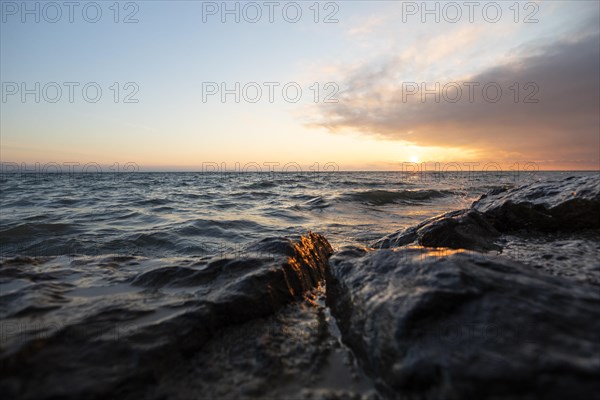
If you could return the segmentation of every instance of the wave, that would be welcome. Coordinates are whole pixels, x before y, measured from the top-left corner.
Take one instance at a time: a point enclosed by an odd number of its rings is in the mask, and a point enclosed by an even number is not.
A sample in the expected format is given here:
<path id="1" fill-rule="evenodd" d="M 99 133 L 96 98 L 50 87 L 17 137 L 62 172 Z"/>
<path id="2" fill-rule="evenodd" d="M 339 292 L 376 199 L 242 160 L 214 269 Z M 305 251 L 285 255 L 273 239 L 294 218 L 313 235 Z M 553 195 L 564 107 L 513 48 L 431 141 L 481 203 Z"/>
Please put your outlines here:
<path id="1" fill-rule="evenodd" d="M 403 190 L 399 191 L 377 190 L 371 190 L 347 193 L 340 196 L 341 200 L 344 201 L 360 202 L 372 205 L 382 205 L 398 203 L 405 203 L 414 204 L 423 201 L 425 201 L 452 196 L 458 194 L 454 191 L 450 190 L 440 190 L 429 189 L 425 190 Z"/>
<path id="2" fill-rule="evenodd" d="M 29 198 L 22 198 L 15 201 L 6 204 L 2 206 L 6 208 L 13 207 L 24 207 L 37 205 L 35 201 Z"/>
<path id="3" fill-rule="evenodd" d="M 362 187 L 367 188 L 372 187 L 370 188 L 377 187 L 389 187 L 390 185 L 397 186 L 407 187 L 408 186 L 414 186 L 414 184 L 409 182 L 400 182 L 378 181 L 372 181 L 350 180 L 341 180 L 343 181 L 331 182 L 331 186 L 344 187 L 342 186 L 349 187 L 353 187 L 357 188 Z"/>
<path id="4" fill-rule="evenodd" d="M 244 186 L 244 188 L 249 189 L 253 189 L 270 188 L 275 187 L 278 185 L 272 181 L 268 181 L 264 180 L 266 181 L 255 182 Z"/>
<path id="5" fill-rule="evenodd" d="M 213 247 L 214 243 L 232 243 L 246 240 L 252 237 L 259 237 L 272 231 L 272 228 L 254 221 L 245 219 L 235 220 L 221 220 L 198 219 L 179 224 L 168 229 L 178 240 L 189 240 L 196 244 L 204 246 Z"/>
<path id="6" fill-rule="evenodd" d="M 82 200 L 83 199 L 65 198 L 61 198 L 53 201 L 48 205 L 51 207 L 64 207 L 71 206 L 79 204 Z"/>
<path id="7" fill-rule="evenodd" d="M 273 191 L 270 191 L 266 190 L 264 191 L 257 191 L 245 192 L 241 193 L 241 195 L 238 193 L 235 194 L 240 198 L 246 198 L 251 200 L 255 200 L 260 198 L 275 197 L 279 196 L 279 194 Z"/>
<path id="8" fill-rule="evenodd" d="M 140 206 L 160 206 L 172 204 L 172 201 L 164 198 L 151 198 L 149 199 L 145 199 L 137 201 L 133 204 Z"/>
<path id="9" fill-rule="evenodd" d="M 307 196 L 309 199 L 300 204 L 297 204 L 291 207 L 292 209 L 297 210 L 316 210 L 323 209 L 331 206 L 331 204 L 324 199 L 323 196 L 319 196 L 315 197 Z"/>
<path id="10" fill-rule="evenodd" d="M 153 232 L 149 233 L 136 234 L 111 241 L 97 248 L 97 254 L 108 254 L 113 253 L 130 255 L 141 254 L 207 254 L 209 249 L 206 241 L 198 240 L 192 240 L 172 232 Z"/>
<path id="11" fill-rule="evenodd" d="M 203 193 L 199 194 L 195 193 L 179 193 L 175 195 L 177 196 L 175 197 L 193 200 L 204 199 L 209 200 L 214 199 L 214 195 L 212 195 L 208 193 Z"/>
<path id="12" fill-rule="evenodd" d="M 0 231 L 0 238 L 2 241 L 11 242 L 18 241 L 22 239 L 29 239 L 33 236 L 64 235 L 71 234 L 78 232 L 78 225 L 67 223 L 36 223 L 28 222 Z"/>

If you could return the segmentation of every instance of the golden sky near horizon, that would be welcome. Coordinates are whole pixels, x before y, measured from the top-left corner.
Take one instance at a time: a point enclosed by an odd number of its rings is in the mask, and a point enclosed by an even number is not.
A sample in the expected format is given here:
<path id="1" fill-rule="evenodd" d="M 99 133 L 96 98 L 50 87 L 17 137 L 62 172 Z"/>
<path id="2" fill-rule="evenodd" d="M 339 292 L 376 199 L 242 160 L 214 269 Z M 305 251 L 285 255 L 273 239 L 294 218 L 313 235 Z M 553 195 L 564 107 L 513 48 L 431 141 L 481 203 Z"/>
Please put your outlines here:
<path id="1" fill-rule="evenodd" d="M 302 18 L 292 24 L 290 17 L 275 11 L 273 20 L 250 21 L 242 6 L 239 17 L 208 13 L 200 2 L 186 2 L 170 7 L 161 2 L 141 2 L 136 24 L 114 23 L 110 9 L 99 23 L 90 23 L 75 14 L 75 21 L 42 22 L 22 21 L 18 11 L 3 9 L 1 45 L 2 94 L 0 132 L 0 160 L 4 163 L 98 163 L 102 165 L 132 162 L 146 169 L 201 170 L 204 163 L 226 164 L 229 170 L 239 165 L 278 163 L 278 169 L 295 162 L 304 168 L 331 163 L 341 170 L 400 170 L 403 163 L 478 163 L 477 170 L 494 163 L 505 170 L 521 165 L 535 165 L 541 170 L 600 170 L 600 66 L 599 3 L 521 2 L 518 8 L 502 2 L 499 15 L 489 1 L 472 10 L 460 9 L 460 18 L 445 2 L 437 2 L 437 11 L 425 13 L 416 2 L 336 2 L 337 8 L 319 2 L 320 13 L 303 6 Z"/>

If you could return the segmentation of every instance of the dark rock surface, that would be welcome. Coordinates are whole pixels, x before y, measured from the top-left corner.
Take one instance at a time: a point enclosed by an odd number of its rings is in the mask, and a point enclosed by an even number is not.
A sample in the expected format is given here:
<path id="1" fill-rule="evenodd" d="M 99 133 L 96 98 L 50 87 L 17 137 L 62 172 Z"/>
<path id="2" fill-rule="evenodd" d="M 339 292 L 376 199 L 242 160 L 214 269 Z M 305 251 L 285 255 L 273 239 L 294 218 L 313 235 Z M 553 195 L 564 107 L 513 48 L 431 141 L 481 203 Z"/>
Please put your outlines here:
<path id="1" fill-rule="evenodd" d="M 538 182 L 496 193 L 485 195 L 473 204 L 472 208 L 480 212 L 499 230 L 503 232 L 509 232 L 522 229 L 546 232 L 561 231 L 571 231 L 600 228 L 600 174 L 588 176 L 578 177 L 570 177 L 562 180 Z"/>
<path id="2" fill-rule="evenodd" d="M 223 329 L 185 363 L 181 363 L 165 373 L 156 387 L 149 388 L 148 392 L 155 393 L 158 398 L 181 399 L 217 399 L 221 400 L 256 399 L 315 400 L 319 399 L 340 400 L 380 400 L 371 382 L 359 369 L 353 356 L 341 342 L 339 331 L 325 304 L 323 287 L 299 302 L 288 305 L 271 316 L 255 319 L 241 325 L 233 325 Z"/>
<path id="3" fill-rule="evenodd" d="M 502 252 L 496 256 L 521 262 L 547 273 L 576 281 L 600 286 L 600 230 L 586 230 L 577 233 L 567 232 L 559 232 L 543 234 L 532 237 L 528 237 L 522 234 L 518 235 L 505 235 L 501 238 Z"/>
<path id="4" fill-rule="evenodd" d="M 416 248 L 370 251 L 360 248 L 349 248 L 331 257 L 327 285 L 327 301 L 339 325 L 344 341 L 355 353 L 365 368 L 374 378 L 379 388 L 392 399 L 588 399 L 600 392 L 600 293 L 595 286 L 551 275 L 524 264 L 451 250 L 431 250 Z"/>
<path id="5" fill-rule="evenodd" d="M 33 287 L 30 292 L 17 291 L 6 295 L 19 296 L 3 318 L 0 358 L 0 390 L 5 398 L 70 398 L 74 399 L 135 397 L 149 386 L 155 386 L 164 374 L 200 349 L 224 328 L 274 314 L 278 310 L 318 287 L 323 278 L 332 248 L 324 237 L 311 233 L 295 242 L 285 239 L 272 239 L 261 242 L 249 250 L 253 257 L 227 258 L 209 262 L 189 263 L 185 266 L 152 268 L 117 282 L 128 289 L 127 295 L 112 294 L 95 301 L 69 294 L 76 285 L 52 283 L 51 266 L 37 270 L 30 264 L 3 265 L 0 270 L 13 275 L 18 272 L 25 285 Z M 36 302 L 47 304 L 53 301 L 62 305 L 55 313 L 47 312 L 38 332 L 33 325 Z M 118 273 L 118 263 L 99 263 L 106 271 L 103 279 Z M 23 305 L 19 313 L 12 312 L 20 301 Z M 170 287 L 178 287 L 176 295 L 168 291 Z M 144 297 L 135 296 L 136 291 L 146 292 Z M 42 281 L 32 286 L 25 281 Z M 188 295 L 180 288 L 190 288 Z M 47 276 L 48 283 L 43 281 L 40 276 Z M 134 264 L 134 272 L 142 267 Z M 75 272 L 63 269 L 65 274 Z"/>
<path id="6" fill-rule="evenodd" d="M 493 242 L 501 235 L 479 212 L 472 210 L 459 210 L 426 220 L 418 225 L 395 233 L 378 240 L 372 246 L 376 248 L 386 248 L 403 246 L 413 243 L 417 243 L 423 246 L 433 247 L 463 248 L 481 251 L 500 250 L 499 246 Z"/>
<path id="7" fill-rule="evenodd" d="M 428 247 L 445 247 L 480 251 L 501 250 L 497 240 L 501 233 L 530 232 L 542 233 L 559 232 L 572 232 L 590 229 L 600 229 L 600 175 L 572 177 L 563 180 L 537 182 L 511 189 L 494 190 L 474 202 L 470 209 L 451 212 L 425 221 L 417 226 L 401 230 L 376 241 L 372 246 L 376 248 L 386 248 L 417 244 Z"/>

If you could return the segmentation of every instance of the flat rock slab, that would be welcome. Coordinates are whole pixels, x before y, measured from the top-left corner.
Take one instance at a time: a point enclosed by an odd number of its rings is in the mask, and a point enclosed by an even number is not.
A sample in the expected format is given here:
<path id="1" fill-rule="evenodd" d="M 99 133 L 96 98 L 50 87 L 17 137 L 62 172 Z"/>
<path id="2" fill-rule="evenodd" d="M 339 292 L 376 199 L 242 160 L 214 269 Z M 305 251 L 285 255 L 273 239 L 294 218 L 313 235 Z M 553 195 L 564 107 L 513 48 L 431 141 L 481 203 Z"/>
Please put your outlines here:
<path id="1" fill-rule="evenodd" d="M 434 251 L 414 247 L 401 249 L 368 251 L 361 248 L 347 248 L 330 258 L 330 273 L 327 280 L 327 302 L 338 322 L 344 342 L 354 351 L 363 366 L 375 379 L 379 388 L 392 399 L 588 399 L 600 392 L 600 294 L 597 287 L 550 275 L 519 263 L 451 250 Z"/>

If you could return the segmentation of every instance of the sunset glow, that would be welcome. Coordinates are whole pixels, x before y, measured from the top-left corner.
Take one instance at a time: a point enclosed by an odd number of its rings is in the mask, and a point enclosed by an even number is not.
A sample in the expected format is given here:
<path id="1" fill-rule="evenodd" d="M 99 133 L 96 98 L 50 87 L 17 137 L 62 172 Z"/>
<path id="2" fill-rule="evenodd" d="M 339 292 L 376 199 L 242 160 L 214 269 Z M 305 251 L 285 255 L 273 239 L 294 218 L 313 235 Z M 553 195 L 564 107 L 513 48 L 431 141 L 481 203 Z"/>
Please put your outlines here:
<path id="1" fill-rule="evenodd" d="M 142 3 L 135 15 L 136 23 L 114 23 L 112 9 L 95 25 L 83 21 L 47 23 L 42 12 L 39 23 L 21 23 L 19 12 L 6 5 L 1 37 L 3 90 L 0 155 L 3 162 L 34 164 L 74 162 L 107 164 L 133 162 L 147 169 L 201 170 L 203 163 L 298 163 L 302 165 L 333 163 L 346 170 L 397 170 L 403 162 L 495 162 L 505 166 L 518 162 L 534 162 L 541 169 L 598 169 L 600 161 L 598 51 L 599 44 L 598 3 L 557 1 L 523 4 L 519 14 L 504 4 L 501 19 L 494 23 L 477 8 L 470 22 L 466 12 L 456 23 L 442 6 L 440 15 L 424 15 L 402 2 L 342 2 L 329 24 L 322 20 L 335 10 L 321 9 L 318 20 L 308 5 L 298 23 L 289 23 L 275 12 L 272 21 L 248 22 L 246 14 L 222 16 L 212 2 L 184 2 L 175 7 L 161 1 Z M 87 101 L 99 87 L 102 93 L 98 102 Z M 530 9 L 536 12 L 528 23 L 522 22 Z M 109 66 L 105 60 L 114 55 L 120 62 Z M 63 43 L 61 49 L 50 52 L 51 43 Z"/>

